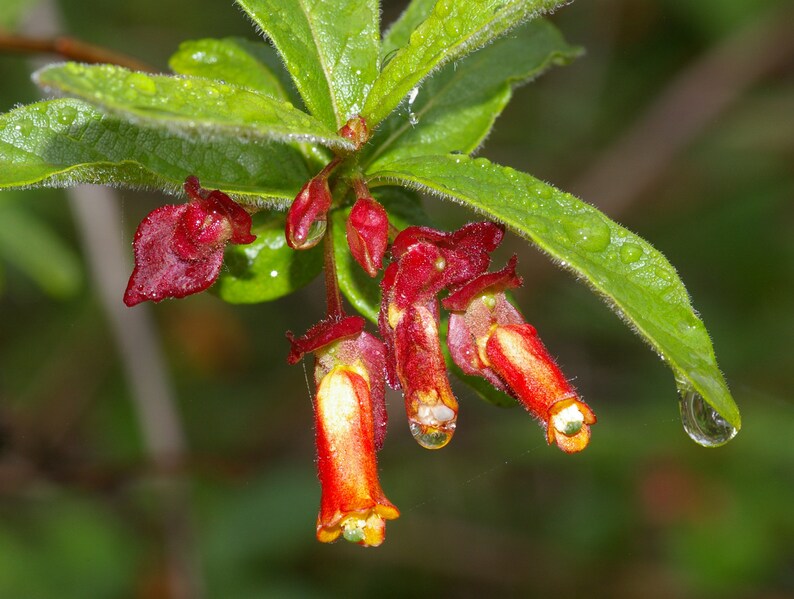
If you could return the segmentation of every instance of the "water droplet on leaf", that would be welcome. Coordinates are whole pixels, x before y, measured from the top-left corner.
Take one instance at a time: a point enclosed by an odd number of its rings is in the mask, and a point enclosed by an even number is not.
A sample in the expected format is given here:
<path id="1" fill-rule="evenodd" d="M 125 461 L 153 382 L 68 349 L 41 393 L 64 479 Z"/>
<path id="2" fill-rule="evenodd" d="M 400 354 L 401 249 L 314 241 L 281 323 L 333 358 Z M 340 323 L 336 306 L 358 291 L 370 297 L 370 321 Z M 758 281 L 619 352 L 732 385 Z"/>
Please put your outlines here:
<path id="1" fill-rule="evenodd" d="M 699 393 L 692 389 L 682 388 L 680 392 L 680 411 L 684 430 L 693 441 L 705 447 L 714 447 L 722 445 L 731 440 L 738 431 L 732 426 L 709 405 Z"/>
<path id="2" fill-rule="evenodd" d="M 595 214 L 583 213 L 572 218 L 564 224 L 565 231 L 568 236 L 578 247 L 587 251 L 602 251 L 610 244 L 610 232 L 609 228 L 603 220 Z"/>
<path id="3" fill-rule="evenodd" d="M 643 254 L 643 249 L 638 245 L 630 242 L 626 242 L 621 246 L 620 253 L 620 257 L 623 262 L 627 264 L 630 264 L 635 262 L 641 258 Z"/>
<path id="4" fill-rule="evenodd" d="M 77 116 L 77 111 L 74 107 L 70 106 L 63 106 L 60 111 L 57 117 L 58 122 L 63 125 L 68 126 L 73 123 Z"/>
<path id="5" fill-rule="evenodd" d="M 148 76 L 142 73 L 133 72 L 128 75 L 125 81 L 130 90 L 130 95 L 134 95 L 138 93 L 145 95 L 154 95 L 157 91 L 155 82 Z"/>

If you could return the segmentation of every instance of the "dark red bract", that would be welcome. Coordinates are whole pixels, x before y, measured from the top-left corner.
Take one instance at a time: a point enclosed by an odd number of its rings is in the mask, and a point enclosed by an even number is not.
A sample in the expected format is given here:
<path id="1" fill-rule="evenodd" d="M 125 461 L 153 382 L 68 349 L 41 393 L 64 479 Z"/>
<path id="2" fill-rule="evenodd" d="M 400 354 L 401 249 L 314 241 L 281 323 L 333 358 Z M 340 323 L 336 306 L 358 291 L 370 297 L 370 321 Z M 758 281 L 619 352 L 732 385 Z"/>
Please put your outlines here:
<path id="1" fill-rule="evenodd" d="M 124 295 L 124 303 L 130 307 L 147 300 L 157 302 L 167 297 L 180 298 L 207 289 L 217 279 L 223 260 L 223 251 L 226 243 L 247 244 L 257 239 L 251 232 L 252 219 L 244 209 L 219 190 L 209 191 L 200 187 L 198 179 L 192 176 L 186 180 L 184 188 L 190 198 L 187 204 L 162 206 L 149 214 L 139 225 L 133 240 L 135 266 Z"/>

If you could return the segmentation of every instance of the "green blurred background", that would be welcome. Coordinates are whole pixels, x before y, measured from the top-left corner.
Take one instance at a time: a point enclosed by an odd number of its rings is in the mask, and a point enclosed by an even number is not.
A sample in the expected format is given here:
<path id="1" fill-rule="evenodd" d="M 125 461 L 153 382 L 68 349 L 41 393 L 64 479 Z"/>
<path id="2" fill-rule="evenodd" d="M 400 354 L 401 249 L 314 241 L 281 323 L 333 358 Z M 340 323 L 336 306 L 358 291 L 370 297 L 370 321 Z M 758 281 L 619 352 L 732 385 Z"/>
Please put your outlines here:
<path id="1" fill-rule="evenodd" d="M 517 250 L 526 285 L 517 295 L 523 310 L 599 417 L 591 445 L 582 455 L 568 456 L 545 445 L 540 429 L 522 410 L 493 408 L 458 386 L 461 414 L 454 442 L 440 453 L 421 450 L 409 435 L 398 396 L 390 396 L 390 431 L 380 461 L 382 487 L 402 512 L 379 549 L 317 544 L 313 534 L 320 490 L 315 477 L 311 404 L 303 368 L 286 366 L 285 329 L 302 331 L 321 316 L 323 299 L 319 281 L 288 299 L 255 306 L 227 306 L 209 293 L 151 308 L 187 446 L 185 459 L 163 465 L 150 460 L 125 367 L 83 258 L 81 240 L 64 192 L 47 190 L 0 193 L 0 598 L 172 597 L 174 572 L 189 572 L 186 595 L 220 598 L 362 596 L 681 597 L 794 598 L 794 10 L 791 0 L 579 0 L 552 17 L 570 41 L 588 49 L 578 61 L 518 90 L 481 154 L 574 191 L 653 243 L 675 264 L 712 336 L 717 356 L 743 414 L 744 429 L 728 446 L 709 450 L 691 443 L 680 425 L 674 381 L 666 366 L 587 289 L 518 239 L 510 238 L 501 256 Z M 168 57 L 183 39 L 235 35 L 254 37 L 254 31 L 231 2 L 59 0 L 64 32 L 166 68 Z M 29 81 L 30 58 L 1 54 L 0 110 L 40 97 Z M 119 190 L 124 246 L 148 210 L 166 201 L 162 195 Z M 457 207 L 429 199 L 427 207 L 442 226 L 454 227 L 472 217 Z M 23 16 L 32 0 L 5 0 L 0 27 L 14 28 L 13 8 Z M 403 4 L 391 1 L 383 6 L 384 23 L 396 18 Z"/>

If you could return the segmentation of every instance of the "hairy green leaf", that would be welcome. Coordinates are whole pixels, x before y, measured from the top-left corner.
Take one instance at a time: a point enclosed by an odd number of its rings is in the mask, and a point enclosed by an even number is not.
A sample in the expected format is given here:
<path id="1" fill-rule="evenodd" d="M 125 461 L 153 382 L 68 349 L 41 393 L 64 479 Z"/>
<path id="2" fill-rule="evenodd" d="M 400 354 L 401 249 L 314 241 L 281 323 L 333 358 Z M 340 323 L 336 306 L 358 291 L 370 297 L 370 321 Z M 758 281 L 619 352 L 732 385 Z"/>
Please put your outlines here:
<path id="1" fill-rule="evenodd" d="M 331 219 L 337 274 L 341 291 L 356 310 L 373 322 L 377 322 L 377 317 L 380 306 L 380 293 L 379 278 L 370 278 L 355 261 L 350 253 L 347 241 L 345 225 L 351 208 L 345 208 L 332 212 Z M 429 224 L 427 216 L 422 208 L 421 201 L 416 193 L 406 189 L 397 187 L 382 187 L 373 191 L 373 196 L 381 202 L 389 215 L 390 223 L 400 230 L 412 224 Z"/>
<path id="2" fill-rule="evenodd" d="M 110 65 L 88 65 L 76 63 L 66 63 L 46 67 L 36 72 L 33 77 L 37 84 L 47 90 L 56 90 L 80 97 L 134 123 L 165 127 L 186 137 L 198 138 L 243 139 L 254 141 L 308 141 L 338 148 L 352 148 L 351 143 L 334 132 L 317 120 L 296 109 L 292 105 L 250 89 L 200 78 L 183 78 L 161 75 L 151 75 Z"/>
<path id="3" fill-rule="evenodd" d="M 513 87 L 537 76 L 555 64 L 565 64 L 579 54 L 579 49 L 569 46 L 555 27 L 545 20 L 537 19 L 459 62 L 445 67 L 424 84 L 407 110 L 409 114 L 394 113 L 387 119 L 370 145 L 372 152 L 366 161 L 387 162 L 416 155 L 445 154 L 453 151 L 469 154 L 480 145 L 491 129 L 496 119 L 510 100 Z"/>
<path id="4" fill-rule="evenodd" d="M 83 274 L 78 256 L 73 249 L 63 242 L 55 232 L 20 206 L 7 202 L 0 202 L 0 259 L 5 259 L 32 280 L 46 293 L 54 297 L 65 298 L 74 295 L 79 289 L 83 281 Z"/>
<path id="5" fill-rule="evenodd" d="M 397 50 L 408 44 L 411 33 L 430 15 L 437 0 L 413 0 L 395 22 L 391 24 L 383 36 L 381 47 L 381 58 L 384 63 L 388 62 L 392 54 Z"/>
<path id="6" fill-rule="evenodd" d="M 449 61 L 459 58 L 490 42 L 511 28 L 532 17 L 551 10 L 564 3 L 564 0 L 438 0 L 431 15 L 410 34 L 408 45 L 399 50 L 384 68 L 380 76 L 376 79 L 365 104 L 363 114 L 370 127 L 374 127 L 390 114 L 413 88 L 433 71 Z"/>
<path id="7" fill-rule="evenodd" d="M 181 43 L 178 50 L 169 60 L 169 66 L 176 74 L 221 80 L 231 84 L 252 89 L 280 100 L 293 101 L 287 91 L 290 86 L 282 65 L 272 48 L 261 42 L 253 42 L 240 38 L 231 37 L 222 39 L 206 39 L 185 41 Z"/>
<path id="8" fill-rule="evenodd" d="M 452 198 L 506 225 L 531 240 L 563 266 L 587 281 L 670 365 L 682 390 L 694 390 L 735 428 L 740 428 L 740 415 L 716 362 L 710 339 L 702 322 L 693 311 L 688 294 L 674 269 L 662 254 L 645 241 L 612 221 L 593 207 L 530 176 L 483 160 L 461 156 L 436 156 L 407 159 L 382 166 L 380 171 L 372 174 L 371 182 L 400 183 Z"/>
<path id="9" fill-rule="evenodd" d="M 284 232 L 285 220 L 283 215 L 274 216 L 268 215 L 263 221 L 256 217 L 253 232 L 258 237 L 253 243 L 246 245 L 231 245 L 226 248 L 224 261 L 225 267 L 213 289 L 225 301 L 237 304 L 257 303 L 274 300 L 287 295 L 308 284 L 321 272 L 323 263 L 322 249 L 320 246 L 306 251 L 296 251 L 287 246 Z"/>
<path id="10" fill-rule="evenodd" d="M 170 60 L 170 66 L 177 74 L 208 78 L 250 88 L 275 98 L 301 104 L 302 100 L 298 96 L 290 78 L 275 51 L 269 46 L 261 42 L 252 42 L 239 38 L 226 38 L 224 39 L 207 39 L 183 42 L 178 51 Z M 301 153 L 312 171 L 319 171 L 330 161 L 331 155 L 327 149 L 304 142 L 289 144 Z"/>
<path id="11" fill-rule="evenodd" d="M 270 39 L 280 53 L 309 111 L 329 127 L 339 129 L 350 117 L 360 113 L 366 95 L 378 73 L 379 65 L 379 9 L 377 0 L 338 0 L 331 2 L 324 0 L 236 0 Z"/>
<path id="12" fill-rule="evenodd" d="M 104 114 L 80 99 L 60 99 L 22 107 L 0 116 L 0 188 L 38 186 L 67 186 L 82 183 L 108 183 L 176 191 L 188 175 L 196 174 L 205 188 L 220 189 L 245 203 L 256 203 L 261 198 L 283 202 L 291 201 L 309 175 L 303 160 L 297 152 L 280 144 L 254 144 L 233 139 L 198 141 L 175 135 L 167 130 L 141 127 Z"/>

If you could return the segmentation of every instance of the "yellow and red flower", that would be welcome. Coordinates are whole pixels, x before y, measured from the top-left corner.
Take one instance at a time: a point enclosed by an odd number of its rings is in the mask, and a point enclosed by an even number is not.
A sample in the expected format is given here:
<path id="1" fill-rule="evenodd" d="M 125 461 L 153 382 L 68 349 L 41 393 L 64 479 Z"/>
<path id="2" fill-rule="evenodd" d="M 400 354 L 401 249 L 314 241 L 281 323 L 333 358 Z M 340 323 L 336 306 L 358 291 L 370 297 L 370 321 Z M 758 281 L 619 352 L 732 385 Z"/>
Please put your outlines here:
<path id="1" fill-rule="evenodd" d="M 490 262 L 490 253 L 502 239 L 503 229 L 492 223 L 482 222 L 467 225 L 454 233 L 445 233 L 422 227 L 408 227 L 396 237 L 391 250 L 393 261 L 386 270 L 381 286 L 383 291 L 379 325 L 387 350 L 387 377 L 392 386 L 403 390 L 410 430 L 419 444 L 428 449 L 439 449 L 450 441 L 456 427 L 458 405 L 449 383 L 439 337 L 439 312 L 437 294 L 444 289 L 459 284 L 485 271 Z"/>
<path id="2" fill-rule="evenodd" d="M 506 300 L 505 289 L 521 286 L 521 279 L 515 274 L 515 256 L 502 271 L 482 275 L 470 281 L 445 299 L 444 306 L 453 312 L 450 317 L 448 342 L 452 358 L 465 373 L 481 376 L 519 400 L 544 426 L 549 444 L 555 443 L 566 453 L 579 452 L 589 444 L 590 426 L 596 422 L 595 415 L 586 403 L 580 399 L 539 338 L 534 327 L 526 323 L 518 311 Z"/>
<path id="3" fill-rule="evenodd" d="M 340 537 L 363 546 L 379 546 L 385 538 L 385 521 L 399 517 L 399 511 L 385 496 L 378 481 L 376 452 L 382 445 L 386 427 L 386 414 L 384 400 L 384 358 L 383 343 L 362 330 L 365 322 L 358 316 L 320 322 L 299 340 L 290 336 L 292 348 L 288 361 L 295 364 L 308 352 L 315 352 L 315 381 L 317 389 L 315 399 L 316 437 L 318 473 L 322 489 L 321 505 L 317 521 L 317 538 L 322 542 L 333 542 Z"/>

